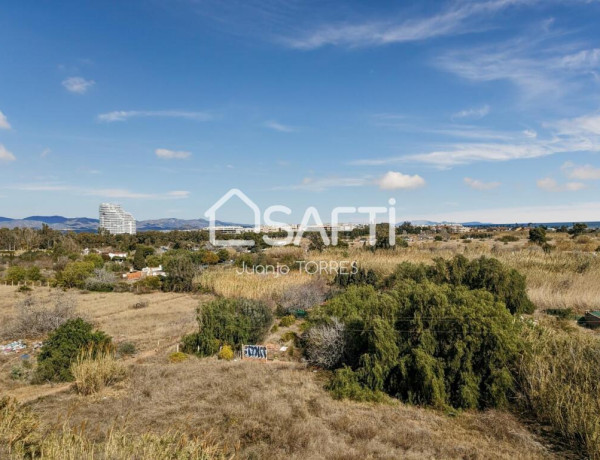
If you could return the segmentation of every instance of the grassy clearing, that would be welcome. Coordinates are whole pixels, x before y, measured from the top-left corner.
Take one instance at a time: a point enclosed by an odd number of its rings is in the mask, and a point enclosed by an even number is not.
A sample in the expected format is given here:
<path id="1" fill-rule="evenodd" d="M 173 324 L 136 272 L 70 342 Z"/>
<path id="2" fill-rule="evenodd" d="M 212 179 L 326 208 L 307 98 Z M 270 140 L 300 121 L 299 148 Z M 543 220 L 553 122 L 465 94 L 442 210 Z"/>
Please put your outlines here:
<path id="1" fill-rule="evenodd" d="M 228 454 L 241 458 L 296 459 L 433 458 L 554 458 L 551 449 L 545 446 L 512 415 L 497 411 L 460 413 L 453 418 L 432 410 L 404 405 L 396 401 L 378 405 L 333 400 L 323 388 L 324 375 L 308 371 L 300 364 L 237 362 L 191 358 L 179 365 L 170 364 L 166 355 L 159 355 L 132 369 L 129 391 L 101 399 L 85 398 L 72 405 L 72 395 L 64 394 L 38 401 L 32 407 L 42 417 L 69 418 L 71 427 L 84 423 L 105 433 L 118 420 L 126 420 L 127 432 L 133 435 L 151 432 L 162 433 L 176 425 L 186 436 L 203 438 L 208 432 Z"/>

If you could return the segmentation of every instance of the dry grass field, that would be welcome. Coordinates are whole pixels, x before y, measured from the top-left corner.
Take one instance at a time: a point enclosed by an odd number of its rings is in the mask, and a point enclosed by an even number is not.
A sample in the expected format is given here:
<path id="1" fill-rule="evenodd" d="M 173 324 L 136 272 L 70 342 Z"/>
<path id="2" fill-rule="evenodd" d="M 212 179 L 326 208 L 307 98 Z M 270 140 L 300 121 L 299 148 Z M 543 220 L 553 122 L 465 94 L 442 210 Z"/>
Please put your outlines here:
<path id="1" fill-rule="evenodd" d="M 112 336 L 117 343 L 128 342 L 135 344 L 138 353 L 125 360 L 128 378 L 91 396 L 78 395 L 71 384 L 35 386 L 10 378 L 10 369 L 19 359 L 14 355 L 0 355 L 0 398 L 6 394 L 23 402 L 41 419 L 40 433 L 56 432 L 66 426 L 85 432 L 86 442 L 107 442 L 111 428 L 135 437 L 149 432 L 161 436 L 174 430 L 186 437 L 198 437 L 238 458 L 328 458 L 332 459 L 373 458 L 577 458 L 578 454 L 561 450 L 544 427 L 525 423 L 513 415 L 502 411 L 444 413 L 391 401 L 386 405 L 333 400 L 324 387 L 326 373 L 314 371 L 299 363 L 276 362 L 263 364 L 240 361 L 229 362 L 191 357 L 182 363 L 171 363 L 168 358 L 181 336 L 196 329 L 195 309 L 201 303 L 213 298 L 212 294 L 176 294 L 86 293 L 75 290 L 68 294 L 76 297 L 78 313 Z M 464 243 L 456 240 L 438 243 L 422 243 L 407 249 L 372 252 L 359 249 L 335 250 L 307 254 L 306 260 L 350 260 L 383 274 L 390 273 L 400 261 L 431 263 L 434 257 L 450 257 L 457 253 L 470 257 L 493 256 L 526 275 L 529 294 L 538 308 L 572 308 L 577 311 L 600 307 L 600 259 L 590 250 L 596 241 L 581 245 L 560 239 L 564 248 L 548 254 L 522 241 L 506 245 L 493 241 Z M 199 279 L 205 289 L 220 295 L 249 297 L 273 302 L 290 286 L 309 282 L 310 274 L 294 272 L 288 275 L 237 275 L 234 268 L 218 268 L 203 272 Z M 0 286 L 0 326 L 5 327 L 16 314 L 15 304 L 27 294 L 17 293 L 16 287 Z M 46 288 L 34 288 L 32 296 L 43 299 L 56 293 Z M 149 302 L 145 308 L 133 309 L 133 305 L 142 300 Z"/>
<path id="2" fill-rule="evenodd" d="M 103 433 L 114 424 L 125 427 L 128 432 L 140 434 L 150 431 L 162 433 L 174 428 L 189 434 L 211 439 L 231 454 L 244 458 L 300 459 L 429 458 L 550 458 L 554 455 L 541 439 L 532 433 L 512 416 L 502 412 L 464 413 L 452 418 L 433 411 L 392 402 L 388 405 L 376 405 L 333 400 L 322 387 L 321 376 L 297 364 L 268 364 L 245 362 L 225 363 L 211 358 L 202 360 L 192 358 L 182 363 L 170 364 L 164 354 L 158 354 L 132 366 L 130 381 L 124 385 L 93 398 L 80 397 L 68 392 L 37 401 L 32 407 L 45 419 L 62 421 L 68 419 L 73 426 L 87 425 Z"/>
<path id="3" fill-rule="evenodd" d="M 388 275 L 400 262 L 429 263 L 436 257 L 450 258 L 459 253 L 470 259 L 482 256 L 494 257 L 525 275 L 527 279 L 528 294 L 538 309 L 559 308 L 572 308 L 575 312 L 582 313 L 586 310 L 600 308 L 600 254 L 594 250 L 600 245 L 600 238 L 585 237 L 585 244 L 579 244 L 566 235 L 554 234 L 552 244 L 558 248 L 547 254 L 537 246 L 528 244 L 523 233 L 521 241 L 505 244 L 495 240 L 475 241 L 452 240 L 445 242 L 428 242 L 416 243 L 408 248 L 399 248 L 395 250 L 373 252 L 358 248 L 344 249 L 329 249 L 321 253 L 313 252 L 305 255 L 298 252 L 297 248 L 289 248 L 291 259 L 310 261 L 357 261 L 363 268 L 376 270 L 379 274 Z M 263 275 L 249 274 L 237 275 L 234 269 L 217 268 L 203 273 L 199 278 L 202 285 L 219 295 L 228 297 L 242 296 L 269 301 L 277 298 L 288 286 L 306 283 L 312 275 L 294 271 L 285 276 L 269 274 Z M 285 254 L 286 248 L 273 249 L 279 257 Z"/>

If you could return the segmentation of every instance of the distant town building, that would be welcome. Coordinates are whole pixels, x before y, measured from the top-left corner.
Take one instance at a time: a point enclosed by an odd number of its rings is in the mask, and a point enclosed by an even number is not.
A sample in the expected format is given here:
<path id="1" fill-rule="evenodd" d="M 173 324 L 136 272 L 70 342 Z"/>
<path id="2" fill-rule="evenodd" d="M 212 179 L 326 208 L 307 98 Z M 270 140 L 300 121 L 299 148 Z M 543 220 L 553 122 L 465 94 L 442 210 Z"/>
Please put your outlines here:
<path id="1" fill-rule="evenodd" d="M 99 208 L 99 227 L 107 231 L 112 234 L 136 234 L 136 221 L 130 213 L 124 211 L 120 205 L 107 203 L 102 203 Z"/>

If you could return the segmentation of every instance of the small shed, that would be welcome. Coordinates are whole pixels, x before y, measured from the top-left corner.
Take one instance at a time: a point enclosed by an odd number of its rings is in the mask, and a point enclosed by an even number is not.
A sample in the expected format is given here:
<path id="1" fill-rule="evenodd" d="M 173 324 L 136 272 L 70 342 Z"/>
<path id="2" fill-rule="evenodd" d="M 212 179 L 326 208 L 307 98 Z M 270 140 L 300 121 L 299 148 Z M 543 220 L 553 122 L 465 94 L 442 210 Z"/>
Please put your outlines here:
<path id="1" fill-rule="evenodd" d="M 584 317 L 586 326 L 592 328 L 600 328 L 600 311 L 586 311 Z"/>

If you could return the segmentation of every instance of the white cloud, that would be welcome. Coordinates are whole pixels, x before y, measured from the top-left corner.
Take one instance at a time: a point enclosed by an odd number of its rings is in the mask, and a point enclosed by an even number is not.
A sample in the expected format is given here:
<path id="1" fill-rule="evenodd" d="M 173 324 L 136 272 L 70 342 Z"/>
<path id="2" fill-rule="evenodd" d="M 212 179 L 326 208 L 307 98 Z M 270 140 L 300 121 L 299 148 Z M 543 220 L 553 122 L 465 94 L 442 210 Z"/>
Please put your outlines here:
<path id="1" fill-rule="evenodd" d="M 557 181 L 553 179 L 548 177 L 549 178 L 544 178 L 537 181 L 537 186 L 541 189 L 550 192 L 578 191 L 585 188 L 585 184 L 578 182 L 569 182 L 562 184 L 557 183 Z"/>
<path id="2" fill-rule="evenodd" d="M 425 181 L 420 175 L 407 175 L 399 172 L 389 171 L 377 180 L 377 184 L 380 188 L 385 190 L 402 189 L 413 189 L 421 187 L 425 185 Z"/>
<path id="3" fill-rule="evenodd" d="M 600 115 L 585 115 L 578 118 L 562 120 L 552 124 L 548 124 L 548 126 L 556 128 L 558 134 L 561 135 L 575 136 L 588 135 L 600 135 Z"/>
<path id="4" fill-rule="evenodd" d="M 162 110 L 160 111 L 114 111 L 98 115 L 98 120 L 104 122 L 109 122 L 126 121 L 129 119 L 139 117 L 155 117 L 176 118 L 180 118 L 199 121 L 208 121 L 214 118 L 211 114 L 204 112 L 181 111 L 177 110 Z"/>
<path id="5" fill-rule="evenodd" d="M 375 159 L 371 158 L 352 161 L 353 165 L 387 165 L 411 162 L 417 162 L 429 164 L 442 168 L 446 168 L 461 164 L 467 164 L 480 161 L 507 161 L 512 160 L 538 158 L 561 153 L 574 152 L 600 152 L 600 116 L 585 116 L 577 118 L 561 120 L 543 125 L 549 132 L 543 137 L 528 135 L 520 132 L 509 135 L 502 133 L 498 136 L 491 134 L 489 138 L 494 141 L 501 140 L 505 142 L 473 142 L 453 143 L 442 149 L 426 152 L 393 157 Z M 474 136 L 467 131 L 462 136 L 468 140 Z M 450 135 L 460 136 L 461 132 L 451 131 Z M 485 132 L 479 134 L 484 136 Z"/>
<path id="6" fill-rule="evenodd" d="M 167 196 L 178 199 L 182 199 L 187 198 L 189 197 L 190 193 L 189 191 L 172 191 L 167 193 Z"/>
<path id="7" fill-rule="evenodd" d="M 46 157 L 52 152 L 50 148 L 46 148 L 41 152 L 40 157 L 44 158 Z"/>
<path id="8" fill-rule="evenodd" d="M 567 162 L 561 168 L 566 174 L 569 179 L 582 180 L 600 180 L 600 168 L 596 168 L 591 165 L 586 165 L 578 166 L 572 163 Z"/>
<path id="9" fill-rule="evenodd" d="M 10 130 L 11 128 L 11 126 L 8 121 L 6 116 L 4 115 L 2 111 L 0 111 L 0 129 Z"/>
<path id="10" fill-rule="evenodd" d="M 351 47 L 379 46 L 388 44 L 420 41 L 438 37 L 467 33 L 472 31 L 471 20 L 476 20 L 513 5 L 528 3 L 532 3 L 536 0 L 491 0 L 487 1 L 455 2 L 451 8 L 430 17 L 414 18 L 398 22 L 388 20 L 365 22 L 350 24 L 327 25 L 300 36 L 281 40 L 286 45 L 295 49 L 310 50 L 328 45 Z"/>
<path id="11" fill-rule="evenodd" d="M 92 80 L 87 80 L 81 77 L 70 77 L 62 81 L 62 85 L 70 92 L 78 94 L 83 94 L 87 92 L 96 82 Z"/>
<path id="12" fill-rule="evenodd" d="M 158 158 L 165 159 L 185 159 L 191 157 L 191 152 L 185 151 L 177 151 L 166 149 L 159 148 L 155 150 L 155 153 Z"/>
<path id="13" fill-rule="evenodd" d="M 56 191 L 60 191 L 73 190 L 74 188 L 69 186 L 60 184 L 52 183 L 26 183 L 22 184 L 18 184 L 5 187 L 13 190 L 26 191 L 41 192 Z"/>
<path id="14" fill-rule="evenodd" d="M 476 221 L 500 224 L 539 222 L 572 222 L 595 221 L 600 213 L 600 202 L 575 202 L 559 205 L 528 206 L 501 208 L 492 208 L 488 207 L 480 209 L 435 213 L 424 215 L 407 216 L 407 220 L 426 220 L 456 222 L 467 222 Z"/>
<path id="15" fill-rule="evenodd" d="M 525 137 L 532 139 L 537 138 L 537 132 L 533 130 L 524 130 L 522 132 Z"/>
<path id="16" fill-rule="evenodd" d="M 581 44 L 576 42 L 555 44 L 553 40 L 562 34 L 546 31 L 538 31 L 506 42 L 467 48 L 454 49 L 447 52 L 435 61 L 440 68 L 468 80 L 476 82 L 507 81 L 513 84 L 520 90 L 522 99 L 543 98 L 555 99 L 568 93 L 576 92 L 585 87 L 580 82 L 597 80 L 597 74 L 600 61 L 600 49 L 582 49 Z"/>
<path id="17" fill-rule="evenodd" d="M 15 161 L 16 159 L 15 155 L 4 147 L 4 145 L 0 144 L 0 162 L 4 161 L 5 162 L 11 161 Z"/>
<path id="18" fill-rule="evenodd" d="M 460 119 L 465 118 L 480 119 L 484 117 L 489 114 L 490 110 L 489 104 L 484 106 L 476 108 L 471 108 L 462 110 L 452 115 L 452 119 Z"/>
<path id="19" fill-rule="evenodd" d="M 463 179 L 466 184 L 473 189 L 482 191 L 489 190 L 499 187 L 502 184 L 499 182 L 483 182 L 483 181 L 467 177 Z"/>
<path id="20" fill-rule="evenodd" d="M 304 190 L 316 192 L 321 192 L 330 188 L 349 187 L 358 187 L 368 185 L 370 181 L 370 177 L 334 177 L 318 178 L 306 177 L 303 179 L 301 184 L 287 186 L 275 187 L 275 190 L 283 190 L 287 189 L 292 190 Z"/>
<path id="21" fill-rule="evenodd" d="M 67 191 L 84 195 L 118 199 L 148 199 L 161 200 L 184 199 L 189 197 L 190 192 L 178 190 L 160 193 L 149 193 L 137 192 L 126 189 L 114 188 L 89 188 L 74 186 L 58 183 L 25 183 L 21 184 L 15 184 L 4 186 L 3 188 L 14 190 L 30 192 L 56 192 Z"/>
<path id="22" fill-rule="evenodd" d="M 283 132 L 288 133 L 296 131 L 296 128 L 276 122 L 277 121 L 270 120 L 272 121 L 266 121 L 263 125 L 268 128 L 279 132 Z"/>

